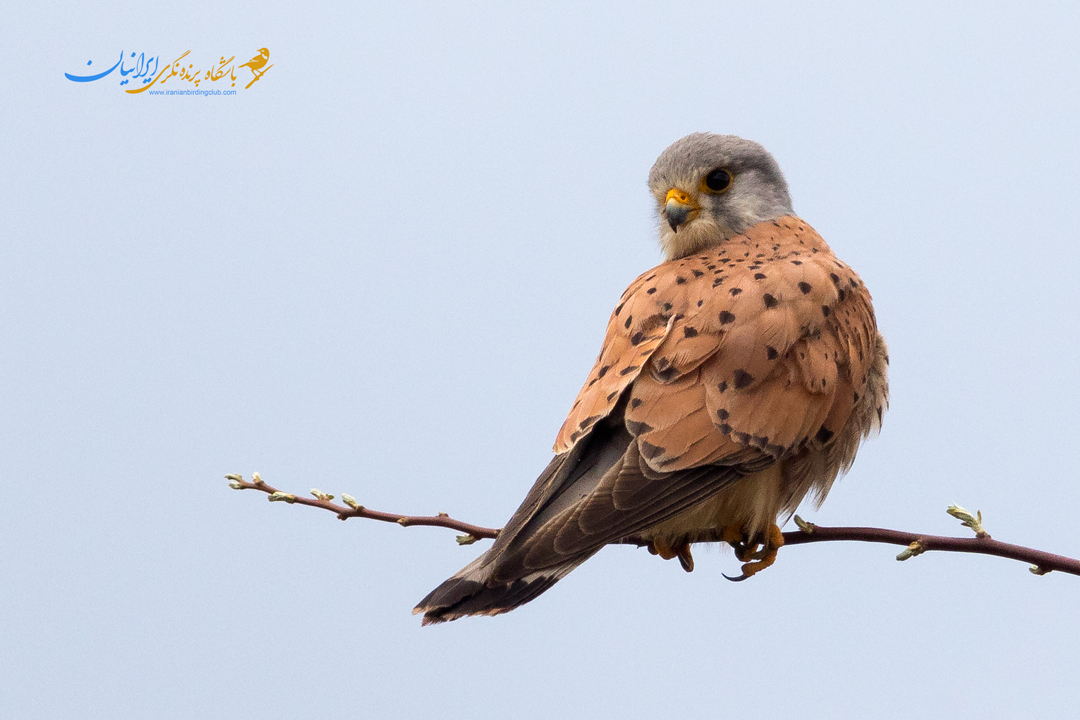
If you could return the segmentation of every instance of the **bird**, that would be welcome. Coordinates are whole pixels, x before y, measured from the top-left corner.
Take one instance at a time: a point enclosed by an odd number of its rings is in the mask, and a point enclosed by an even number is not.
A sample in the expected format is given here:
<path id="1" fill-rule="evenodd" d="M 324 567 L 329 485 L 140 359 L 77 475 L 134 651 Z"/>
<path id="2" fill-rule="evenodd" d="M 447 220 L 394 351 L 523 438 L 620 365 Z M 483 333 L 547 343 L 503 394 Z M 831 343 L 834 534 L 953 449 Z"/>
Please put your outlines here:
<path id="1" fill-rule="evenodd" d="M 634 279 L 610 316 L 600 353 L 555 440 L 555 455 L 486 552 L 429 593 L 414 609 L 427 625 L 474 615 L 498 615 L 530 602 L 606 545 L 631 537 L 647 545 L 650 552 L 694 569 L 690 546 L 698 537 L 723 537 L 743 563 L 741 581 L 772 565 L 784 538 L 776 521 L 788 518 L 808 495 L 820 506 L 839 473 L 849 470 L 862 440 L 879 430 L 888 401 L 888 353 L 864 282 L 792 208 L 788 186 L 777 162 L 760 144 L 736 136 L 696 132 L 663 150 L 648 175 L 665 262 Z"/>
<path id="2" fill-rule="evenodd" d="M 265 66 L 269 58 L 269 50 L 266 48 L 261 48 L 259 53 L 246 63 L 240 65 L 239 67 L 249 67 L 255 75 L 260 75 L 257 71 Z"/>

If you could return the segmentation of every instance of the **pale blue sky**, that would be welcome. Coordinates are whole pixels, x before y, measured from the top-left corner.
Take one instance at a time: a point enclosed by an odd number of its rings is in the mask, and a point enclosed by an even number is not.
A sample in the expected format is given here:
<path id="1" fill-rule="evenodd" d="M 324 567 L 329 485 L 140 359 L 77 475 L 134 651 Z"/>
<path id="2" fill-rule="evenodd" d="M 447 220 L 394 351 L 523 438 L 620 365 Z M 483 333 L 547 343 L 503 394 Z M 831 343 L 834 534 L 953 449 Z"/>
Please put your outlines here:
<path id="1" fill-rule="evenodd" d="M 228 490 L 223 474 L 255 471 L 286 490 L 348 492 L 372 508 L 424 514 L 442 510 L 485 526 L 504 523 L 548 459 L 553 438 L 598 349 L 607 317 L 626 284 L 660 259 L 645 178 L 658 152 L 695 129 L 740 134 L 765 144 L 786 172 L 796 209 L 869 284 L 892 355 L 892 404 L 881 437 L 865 445 L 852 473 L 836 486 L 815 522 L 965 534 L 944 511 L 951 502 L 982 510 L 995 538 L 1080 556 L 1076 468 L 1080 224 L 1072 218 L 1080 185 L 1080 7 L 1073 3 L 768 4 L 550 3 L 529 10 L 498 3 L 187 4 L 155 9 L 133 2 L 103 8 L 20 6 L 0 26 L 0 128 L 0 488 L 0 715 L 6 718 L 548 717 L 1077 718 L 1078 577 L 1034 577 L 1019 562 L 934 553 L 897 564 L 894 548 L 846 543 L 788 548 L 770 571 L 737 586 L 720 577 L 738 566 L 729 553 L 699 549 L 693 575 L 633 548 L 607 548 L 534 603 L 505 616 L 421 629 L 411 606 L 479 551 L 455 546 L 452 532 L 350 521 Z M 73 83 L 63 77 L 129 52 L 245 60 L 267 46 L 274 68 L 235 98 L 127 97 L 117 82 Z"/>

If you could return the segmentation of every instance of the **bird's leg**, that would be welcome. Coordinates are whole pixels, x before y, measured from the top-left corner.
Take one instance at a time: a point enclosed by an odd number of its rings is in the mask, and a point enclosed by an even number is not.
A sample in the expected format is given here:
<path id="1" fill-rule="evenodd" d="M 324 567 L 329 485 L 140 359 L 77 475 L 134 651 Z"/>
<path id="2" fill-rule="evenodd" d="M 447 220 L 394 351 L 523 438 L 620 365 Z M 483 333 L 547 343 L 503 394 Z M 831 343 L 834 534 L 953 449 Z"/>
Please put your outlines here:
<path id="1" fill-rule="evenodd" d="M 654 538 L 647 547 L 650 553 L 658 555 L 664 559 L 669 560 L 678 557 L 681 567 L 687 572 L 692 572 L 694 568 L 694 563 L 690 548 L 690 543 L 684 539 L 677 543 L 673 544 L 666 539 L 660 538 Z"/>
<path id="2" fill-rule="evenodd" d="M 724 538 L 734 549 L 737 558 L 744 563 L 741 568 L 742 574 L 735 578 L 724 576 L 731 581 L 742 581 L 751 577 L 774 563 L 776 559 L 778 550 L 784 543 L 782 532 L 776 524 L 771 524 L 766 532 L 766 536 L 763 543 L 749 543 L 740 530 L 727 527 L 724 528 Z"/>
<path id="3" fill-rule="evenodd" d="M 756 545 L 752 547 L 748 546 L 746 537 L 742 529 L 734 525 L 722 527 L 722 537 L 733 549 L 737 558 L 744 563 L 750 560 L 749 554 Z"/>

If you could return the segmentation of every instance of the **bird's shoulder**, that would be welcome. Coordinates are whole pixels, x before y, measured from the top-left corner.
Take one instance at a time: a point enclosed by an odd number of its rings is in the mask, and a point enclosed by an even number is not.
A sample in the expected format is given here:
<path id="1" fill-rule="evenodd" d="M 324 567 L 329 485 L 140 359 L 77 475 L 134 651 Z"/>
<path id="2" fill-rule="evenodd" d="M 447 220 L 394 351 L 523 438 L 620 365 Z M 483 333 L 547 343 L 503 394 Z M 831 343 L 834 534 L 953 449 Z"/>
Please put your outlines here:
<path id="1" fill-rule="evenodd" d="M 783 451 L 759 426 L 768 406 L 780 403 L 795 405 L 800 417 L 782 435 L 784 448 L 804 440 L 803 435 L 819 426 L 832 403 L 809 396 L 835 393 L 840 365 L 857 380 L 866 375 L 876 331 L 868 292 L 856 273 L 836 257 L 818 233 L 798 217 L 785 217 L 755 225 L 723 245 L 662 264 L 642 274 L 627 288 L 611 316 L 600 353 L 557 438 L 555 452 L 565 452 L 614 408 L 625 389 L 634 385 L 626 410 L 628 426 L 659 466 L 677 456 L 685 462 L 713 461 L 728 443 L 718 436 L 712 443 L 699 442 L 710 430 L 729 437 L 738 445 L 772 445 L 772 454 Z M 708 405 L 710 416 L 697 418 L 698 428 L 684 442 L 699 445 L 695 453 L 684 448 L 674 456 L 669 445 L 657 444 L 664 428 L 687 427 L 687 415 Z M 742 412 L 742 428 L 733 413 Z"/>

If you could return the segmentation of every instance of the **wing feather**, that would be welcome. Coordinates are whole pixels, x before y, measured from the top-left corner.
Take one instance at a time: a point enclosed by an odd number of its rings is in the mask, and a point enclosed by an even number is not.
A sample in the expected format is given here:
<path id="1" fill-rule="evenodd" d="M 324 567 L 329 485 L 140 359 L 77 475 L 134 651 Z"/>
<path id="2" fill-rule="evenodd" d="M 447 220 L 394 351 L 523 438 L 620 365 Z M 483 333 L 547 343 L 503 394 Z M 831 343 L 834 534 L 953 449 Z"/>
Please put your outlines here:
<path id="1" fill-rule="evenodd" d="M 650 269 L 633 282 L 610 317 L 601 351 L 555 442 L 556 456 L 482 561 L 446 592 L 484 578 L 488 587 L 518 588 L 512 592 L 538 592 L 608 543 L 647 530 L 707 500 L 741 478 L 790 458 L 797 483 L 816 482 L 822 461 L 813 449 L 835 447 L 835 436 L 857 416 L 864 425 L 884 400 L 882 354 L 867 291 L 853 271 L 835 258 L 823 240 L 799 218 L 787 217 L 755 226 L 721 246 Z M 855 452 L 846 438 L 837 463 Z M 870 382 L 875 400 L 862 399 Z"/>

